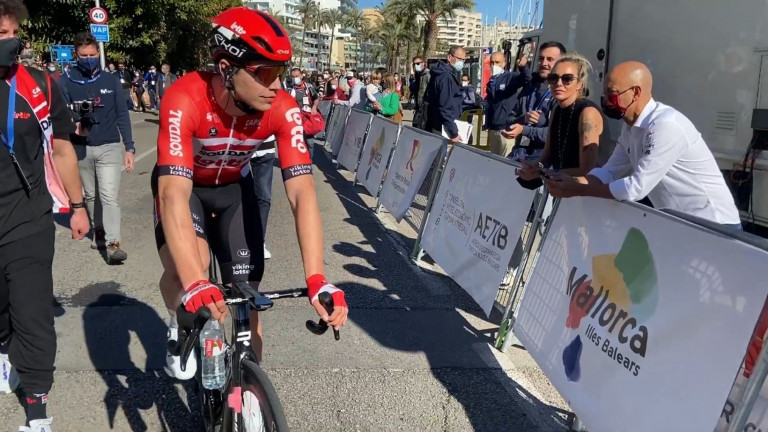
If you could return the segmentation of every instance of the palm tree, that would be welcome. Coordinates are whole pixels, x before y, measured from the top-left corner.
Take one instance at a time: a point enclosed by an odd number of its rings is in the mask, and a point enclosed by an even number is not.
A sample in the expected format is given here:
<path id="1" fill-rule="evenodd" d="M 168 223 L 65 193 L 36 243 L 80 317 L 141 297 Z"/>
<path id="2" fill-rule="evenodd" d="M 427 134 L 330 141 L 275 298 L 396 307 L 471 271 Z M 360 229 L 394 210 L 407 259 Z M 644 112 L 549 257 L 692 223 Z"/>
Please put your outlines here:
<path id="1" fill-rule="evenodd" d="M 437 47 L 438 29 L 438 21 L 442 18 L 453 17 L 453 12 L 459 9 L 469 10 L 476 5 L 473 0 L 390 0 L 390 7 L 398 14 L 406 14 L 410 11 L 415 11 L 424 20 L 425 24 L 424 54 L 429 57 L 435 53 Z"/>
<path id="2" fill-rule="evenodd" d="M 298 15 L 301 17 L 303 26 L 301 44 L 300 55 L 298 67 L 303 69 L 304 51 L 305 41 L 307 29 L 313 27 L 318 20 L 319 10 L 317 3 L 313 0 L 300 0 L 300 4 L 297 10 Z"/>
<path id="3" fill-rule="evenodd" d="M 357 8 L 353 8 L 345 15 L 344 20 L 344 25 L 348 28 L 355 30 L 356 50 L 356 55 L 355 57 L 356 63 L 359 63 L 359 58 L 361 35 L 361 29 L 366 25 L 367 21 L 364 17 L 363 13 Z"/>
<path id="4" fill-rule="evenodd" d="M 398 68 L 401 46 L 401 41 L 406 37 L 406 32 L 405 23 L 398 21 L 385 19 L 386 24 L 380 23 L 378 27 L 374 29 L 375 38 L 384 48 L 387 60 L 387 69 L 394 72 Z"/>
<path id="5" fill-rule="evenodd" d="M 331 31 L 331 38 L 329 52 L 329 68 L 333 63 L 332 52 L 333 54 L 333 46 L 335 39 L 335 30 L 337 25 L 342 25 L 344 21 L 344 14 L 337 8 L 332 9 L 325 9 L 322 13 L 322 20 L 324 25 L 330 27 Z"/>

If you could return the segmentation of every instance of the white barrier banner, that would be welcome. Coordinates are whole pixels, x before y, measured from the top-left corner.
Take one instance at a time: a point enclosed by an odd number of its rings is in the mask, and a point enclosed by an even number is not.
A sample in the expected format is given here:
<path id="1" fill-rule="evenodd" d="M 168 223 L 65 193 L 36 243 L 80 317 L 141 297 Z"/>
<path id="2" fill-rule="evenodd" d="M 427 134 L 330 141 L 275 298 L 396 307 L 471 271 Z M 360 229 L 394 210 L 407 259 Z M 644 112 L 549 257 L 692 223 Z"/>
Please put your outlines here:
<path id="1" fill-rule="evenodd" d="M 367 129 L 373 116 L 371 113 L 356 110 L 352 110 L 349 117 L 341 146 L 337 158 L 339 164 L 352 172 L 356 171 L 359 158 L 363 147 L 363 143 Z"/>
<path id="2" fill-rule="evenodd" d="M 764 273 L 755 270 L 768 268 L 768 253 L 747 244 L 712 233 L 653 210 L 597 198 L 569 198 L 561 202 L 522 301 L 514 331 L 533 358 L 590 431 L 633 432 L 664 431 L 714 431 L 766 297 Z"/>
<path id="3" fill-rule="evenodd" d="M 347 119 L 350 111 L 350 107 L 343 105 L 337 105 L 332 114 L 332 122 L 326 140 L 326 142 L 330 144 L 331 152 L 333 156 L 337 156 L 341 147 L 345 131 Z"/>
<path id="4" fill-rule="evenodd" d="M 382 188 L 380 202 L 398 222 L 402 220 L 419 190 L 436 157 L 444 146 L 444 141 L 442 137 L 417 130 L 411 127 L 402 127 L 397 145 Z"/>
<path id="5" fill-rule="evenodd" d="M 364 186 L 373 197 L 377 197 L 390 155 L 395 146 L 398 137 L 399 125 L 382 117 L 376 116 L 371 123 L 363 150 L 356 176 L 358 181 Z"/>
<path id="6" fill-rule="evenodd" d="M 454 146 L 447 163 L 423 234 L 422 247 L 456 282 L 470 294 L 489 316 L 494 302 L 533 201 L 534 191 L 520 187 L 516 181 L 515 167 L 460 146 Z"/>

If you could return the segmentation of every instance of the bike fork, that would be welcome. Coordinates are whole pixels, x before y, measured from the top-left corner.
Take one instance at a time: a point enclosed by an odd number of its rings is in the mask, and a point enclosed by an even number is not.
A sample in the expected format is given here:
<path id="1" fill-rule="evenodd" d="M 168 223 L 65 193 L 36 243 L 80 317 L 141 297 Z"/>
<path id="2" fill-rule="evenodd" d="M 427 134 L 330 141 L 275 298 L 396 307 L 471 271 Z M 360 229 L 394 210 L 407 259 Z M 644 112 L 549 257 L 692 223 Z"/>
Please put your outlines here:
<path id="1" fill-rule="evenodd" d="M 241 414 L 242 406 L 241 367 L 241 363 L 244 358 L 250 357 L 248 353 L 252 352 L 251 348 L 250 312 L 250 308 L 245 305 L 237 305 L 233 310 L 233 332 L 235 336 L 231 350 L 230 381 L 229 392 L 227 396 L 227 404 L 231 411 L 233 428 L 230 430 L 239 430 L 238 419 L 238 414 Z"/>

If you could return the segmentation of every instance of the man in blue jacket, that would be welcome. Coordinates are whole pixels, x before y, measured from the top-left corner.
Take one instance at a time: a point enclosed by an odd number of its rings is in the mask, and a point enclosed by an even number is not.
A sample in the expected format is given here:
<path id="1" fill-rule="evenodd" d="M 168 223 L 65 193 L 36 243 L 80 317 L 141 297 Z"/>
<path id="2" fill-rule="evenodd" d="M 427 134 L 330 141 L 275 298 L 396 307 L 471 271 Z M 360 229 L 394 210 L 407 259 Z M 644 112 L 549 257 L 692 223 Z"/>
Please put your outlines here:
<path id="1" fill-rule="evenodd" d="M 132 138 L 130 118 L 119 79 L 111 74 L 102 72 L 100 68 L 99 51 L 96 39 L 90 33 L 81 33 L 75 36 L 74 45 L 78 59 L 75 67 L 59 80 L 64 96 L 68 104 L 85 101 L 94 105 L 93 111 L 72 106 L 78 131 L 70 137 L 77 154 L 85 201 L 94 231 L 94 241 L 91 248 L 106 248 L 109 264 L 118 263 L 127 259 L 127 255 L 120 247 L 120 234 L 121 212 L 118 201 L 122 169 L 130 173 L 133 169 L 135 148 Z M 98 178 L 98 193 L 101 204 L 100 208 L 96 208 L 96 178 Z M 100 213 L 103 226 L 99 224 L 100 219 L 96 213 Z M 124 154 L 121 136 L 125 149 Z"/>
<path id="2" fill-rule="evenodd" d="M 510 124 L 514 107 L 517 101 L 516 94 L 520 88 L 531 82 L 531 72 L 527 64 L 527 57 L 523 56 L 518 60 L 519 72 L 505 71 L 506 63 L 504 52 L 498 51 L 491 55 L 491 76 L 486 87 L 486 97 L 484 101 L 485 117 L 484 129 L 488 131 L 488 145 L 492 153 L 506 157 L 512 150 L 515 143 L 514 139 L 507 138 L 500 133 Z"/>
<path id="3" fill-rule="evenodd" d="M 466 57 L 464 48 L 457 46 L 452 46 L 449 50 L 446 61 L 441 61 L 429 71 L 431 75 L 425 98 L 428 102 L 428 127 L 434 134 L 441 135 L 444 127 L 450 143 L 460 143 L 458 128 L 454 121 L 461 117 L 464 94 L 461 89 L 461 75 Z"/>
<path id="4" fill-rule="evenodd" d="M 516 159 L 523 158 L 536 161 L 543 150 L 548 133 L 550 112 L 554 106 L 554 100 L 549 89 L 546 79 L 559 58 L 566 54 L 566 49 L 560 42 L 550 41 L 542 44 L 539 49 L 536 72 L 529 83 L 519 92 L 516 104 L 511 113 L 510 126 L 500 133 L 504 137 L 515 140 L 519 138 L 519 143 L 510 157 Z"/>

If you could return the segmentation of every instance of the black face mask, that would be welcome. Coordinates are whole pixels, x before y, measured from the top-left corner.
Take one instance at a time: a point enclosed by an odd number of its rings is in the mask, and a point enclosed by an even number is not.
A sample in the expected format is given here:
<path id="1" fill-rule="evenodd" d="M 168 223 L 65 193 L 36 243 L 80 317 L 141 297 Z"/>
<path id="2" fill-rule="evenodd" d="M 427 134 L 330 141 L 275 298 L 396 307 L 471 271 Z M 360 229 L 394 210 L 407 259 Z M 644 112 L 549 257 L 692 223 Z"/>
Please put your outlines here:
<path id="1" fill-rule="evenodd" d="M 381 86 L 382 91 L 386 90 L 388 89 L 388 85 L 386 83 L 382 83 Z"/>
<path id="2" fill-rule="evenodd" d="M 8 38 L 0 40 L 0 67 L 9 67 L 16 63 L 16 57 L 18 53 L 20 45 L 20 40 L 17 38 Z"/>

